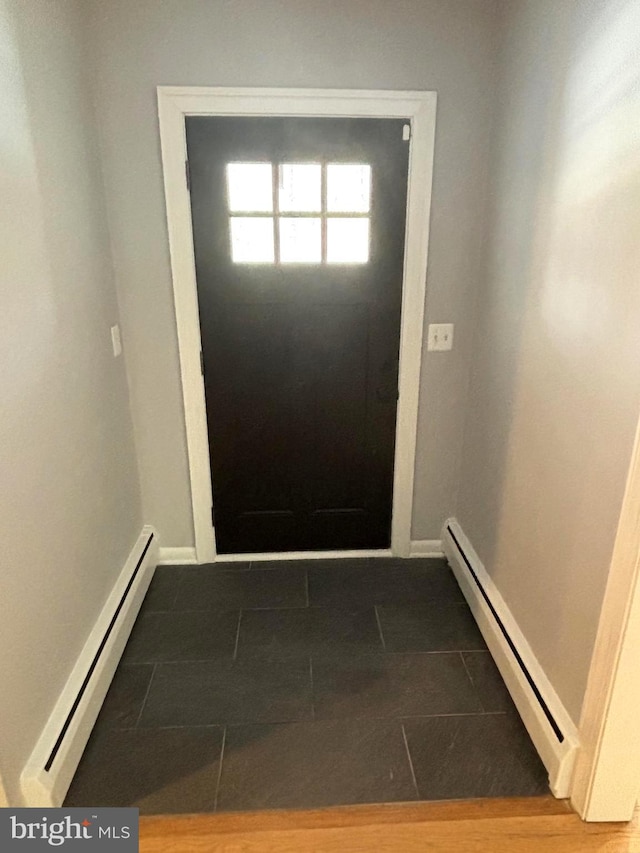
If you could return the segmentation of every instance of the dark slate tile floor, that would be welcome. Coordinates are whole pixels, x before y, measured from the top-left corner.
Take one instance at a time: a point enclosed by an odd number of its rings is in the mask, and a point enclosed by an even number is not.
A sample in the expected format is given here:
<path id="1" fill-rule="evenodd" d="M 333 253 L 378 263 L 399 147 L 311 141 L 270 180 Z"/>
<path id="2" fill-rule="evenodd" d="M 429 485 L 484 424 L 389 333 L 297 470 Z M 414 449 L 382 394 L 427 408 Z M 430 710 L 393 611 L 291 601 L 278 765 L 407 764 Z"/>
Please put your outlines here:
<path id="1" fill-rule="evenodd" d="M 258 562 L 158 568 L 66 800 L 66 806 L 138 806 L 143 813 L 184 813 L 476 797 L 543 795 L 548 792 L 547 776 L 445 560 L 360 559 Z"/>

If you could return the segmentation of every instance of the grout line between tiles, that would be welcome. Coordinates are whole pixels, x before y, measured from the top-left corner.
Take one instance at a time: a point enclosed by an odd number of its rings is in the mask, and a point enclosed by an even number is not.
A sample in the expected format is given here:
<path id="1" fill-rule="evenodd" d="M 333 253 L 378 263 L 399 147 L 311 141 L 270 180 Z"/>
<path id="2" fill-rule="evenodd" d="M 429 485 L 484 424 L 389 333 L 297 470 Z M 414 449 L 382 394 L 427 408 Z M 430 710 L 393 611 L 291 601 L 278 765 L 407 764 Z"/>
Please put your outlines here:
<path id="1" fill-rule="evenodd" d="M 136 730 L 140 732 L 180 730 L 220 729 L 225 727 L 226 723 L 218 721 L 213 723 L 195 723 L 183 724 L 144 726 Z M 132 729 L 121 729 L 121 731 L 135 731 Z M 234 723 L 230 725 L 244 725 L 244 723 Z"/>
<path id="2" fill-rule="evenodd" d="M 228 655 L 219 655 L 214 657 L 202 658 L 178 659 L 173 658 L 154 661 L 144 661 L 138 662 L 134 665 L 170 666 L 189 664 L 220 663 L 232 659 Z"/>
<path id="3" fill-rule="evenodd" d="M 309 669 L 311 688 L 311 700 L 312 720 L 316 720 L 315 707 L 314 691 L 313 674 L 313 669 L 312 658 L 310 655 L 309 660 Z"/>
<path id="4" fill-rule="evenodd" d="M 230 605 L 217 608 L 186 608 L 166 610 L 168 609 L 148 610 L 144 616 L 159 615 L 195 614 L 217 614 L 234 612 L 238 612 L 239 607 Z M 255 608 L 258 609 L 290 609 L 288 608 Z M 253 609 L 244 607 L 244 609 Z"/>
<path id="5" fill-rule="evenodd" d="M 401 727 L 406 751 L 411 773 L 412 778 L 416 794 L 418 800 L 420 799 L 420 795 L 412 759 L 410 752 L 408 741 L 404 724 L 401 723 Z"/>
<path id="6" fill-rule="evenodd" d="M 230 606 L 201 608 L 167 609 L 147 610 L 142 616 L 189 614 L 216 614 L 234 612 L 240 609 L 251 611 L 264 611 L 275 612 L 301 610 L 307 609 L 307 605 L 301 606 L 282 606 L 276 607 L 272 606 L 252 607 L 244 605 L 240 607 L 229 605 Z M 317 608 L 320 609 L 332 609 L 328 607 Z"/>
<path id="7" fill-rule="evenodd" d="M 475 687 L 474 681 L 468 668 L 464 656 L 465 652 L 459 651 L 458 653 L 462 662 L 463 666 L 471 684 L 471 685 Z"/>
<path id="8" fill-rule="evenodd" d="M 154 662 L 153 669 L 151 675 L 143 701 L 134 728 L 138 728 L 145 708 L 150 691 L 152 683 L 154 679 L 156 672 L 158 664 Z"/>
<path id="9" fill-rule="evenodd" d="M 483 711 L 479 712 L 469 711 L 467 712 L 432 714 L 399 715 L 398 719 L 417 719 L 440 718 L 465 717 L 490 716 L 507 716 L 507 711 Z"/>
<path id="10" fill-rule="evenodd" d="M 242 606 L 243 610 L 273 611 L 273 612 L 302 610 L 307 609 L 337 611 L 348 613 L 361 613 L 367 610 L 372 606 L 398 607 L 402 606 L 378 601 L 377 605 L 360 603 L 346 606 L 335 603 L 310 604 L 302 606 L 268 606 L 256 607 Z M 230 603 L 224 606 L 216 607 L 210 607 L 162 609 L 147 610 L 144 615 L 188 613 L 220 613 L 236 611 L 239 607 Z M 475 648 L 463 651 L 488 652 L 487 646 Z M 467 603 L 463 602 L 467 608 Z"/>
<path id="11" fill-rule="evenodd" d="M 378 611 L 377 605 L 374 605 L 374 610 L 379 633 L 383 649 L 386 651 L 386 644 L 383 633 L 380 619 Z"/>
<path id="12" fill-rule="evenodd" d="M 240 629 L 242 618 L 243 611 L 241 609 L 239 612 L 235 643 L 233 655 L 234 662 L 237 658 L 238 647 L 239 643 Z"/>
<path id="13" fill-rule="evenodd" d="M 463 650 L 453 649 L 441 649 L 437 650 L 401 650 L 403 651 L 391 650 L 386 653 L 392 655 L 456 655 L 466 653 L 477 653 L 484 650 L 465 649 Z"/>
<path id="14" fill-rule="evenodd" d="M 227 655 L 216 655 L 212 657 L 183 659 L 179 658 L 156 660 L 144 660 L 134 661 L 122 659 L 122 665 L 131 666 L 154 666 L 159 665 L 166 666 L 173 665 L 220 662 L 230 659 Z M 403 651 L 392 651 L 385 651 L 385 656 L 394 657 L 453 655 L 461 654 L 458 650 L 421 651 L 417 650 Z M 303 652 L 289 654 L 284 652 L 279 656 L 265 658 L 280 662 L 297 661 L 306 656 Z M 378 648 L 357 654 L 357 659 L 380 656 L 382 653 Z M 321 659 L 332 660 L 340 657 L 344 654 L 344 650 L 339 649 L 335 651 L 326 653 Z M 251 661 L 265 660 L 264 656 L 255 654 L 247 653 L 246 658 Z M 478 650 L 467 650 L 471 653 L 478 653 Z"/>
<path id="15" fill-rule="evenodd" d="M 404 720 L 408 721 L 447 718 L 498 716 L 505 717 L 509 715 L 507 711 L 493 711 L 491 712 L 465 712 L 450 714 L 383 716 L 361 716 L 325 717 L 310 719 L 303 718 L 264 720 L 237 720 L 225 723 L 221 721 L 210 723 L 198 723 L 145 726 L 141 728 L 127 727 L 110 729 L 114 731 L 152 731 L 204 729 L 261 726 L 273 726 L 308 725 L 312 723 L 359 722 L 374 721 L 384 721 L 391 722 Z"/>
<path id="16" fill-rule="evenodd" d="M 181 587 L 184 581 L 185 575 L 183 568 L 180 572 L 178 580 L 176 584 L 176 588 L 172 603 L 171 604 L 170 611 L 175 611 Z"/>
<path id="17" fill-rule="evenodd" d="M 305 725 L 310 725 L 315 722 L 322 723 L 342 721 L 346 721 L 359 718 L 343 718 L 312 720 L 306 717 L 289 717 L 285 716 L 281 718 L 267 719 L 242 719 L 220 720 L 209 723 L 182 723 L 143 726 L 135 731 L 141 732 L 176 730 L 213 729 L 230 728 Z M 360 718 L 365 719 L 393 721 L 393 718 Z M 118 731 L 134 731 L 130 729 L 121 729 Z"/>
<path id="18" fill-rule="evenodd" d="M 460 651 L 459 653 L 462 664 L 467 675 L 470 683 L 479 703 L 484 713 L 486 711 L 484 703 L 480 692 L 477 687 L 469 670 L 464 656 L 464 652 Z"/>
<path id="19" fill-rule="evenodd" d="M 223 734 L 221 749 L 219 760 L 219 769 L 217 778 L 215 795 L 214 802 L 214 812 L 216 812 L 218 808 L 218 801 L 224 756 L 226 741 L 227 727 L 225 726 Z"/>

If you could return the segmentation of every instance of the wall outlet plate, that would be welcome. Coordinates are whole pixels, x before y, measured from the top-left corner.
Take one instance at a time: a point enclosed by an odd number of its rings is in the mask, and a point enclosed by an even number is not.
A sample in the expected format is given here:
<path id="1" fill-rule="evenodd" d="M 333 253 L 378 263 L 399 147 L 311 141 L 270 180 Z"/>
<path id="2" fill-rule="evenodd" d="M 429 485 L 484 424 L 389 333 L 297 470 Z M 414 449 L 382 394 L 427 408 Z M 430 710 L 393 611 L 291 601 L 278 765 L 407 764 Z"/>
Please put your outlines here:
<path id="1" fill-rule="evenodd" d="M 428 351 L 447 351 L 452 349 L 453 343 L 453 336 L 454 328 L 453 324 L 429 324 L 428 329 L 428 340 L 427 347 Z"/>

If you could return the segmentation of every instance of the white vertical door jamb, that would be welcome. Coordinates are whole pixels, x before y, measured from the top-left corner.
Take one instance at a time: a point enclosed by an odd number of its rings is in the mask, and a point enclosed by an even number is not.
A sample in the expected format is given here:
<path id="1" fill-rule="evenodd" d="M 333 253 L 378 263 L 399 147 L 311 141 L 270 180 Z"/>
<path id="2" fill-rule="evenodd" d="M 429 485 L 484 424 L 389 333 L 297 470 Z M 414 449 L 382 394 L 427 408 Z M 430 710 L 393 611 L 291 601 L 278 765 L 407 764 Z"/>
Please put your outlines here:
<path id="1" fill-rule="evenodd" d="M 8 798 L 7 797 L 5 788 L 3 782 L 2 776 L 0 773 L 0 808 L 5 808 L 9 806 Z"/>
<path id="2" fill-rule="evenodd" d="M 193 237 L 191 226 L 190 194 L 187 186 L 185 169 L 187 156 L 185 122 L 185 112 L 176 98 L 158 96 L 158 102 L 163 173 L 167 206 L 167 220 L 173 283 L 186 433 L 196 556 L 198 563 L 213 562 L 216 552 L 212 519 L 212 490 L 209 466 L 209 451 L 204 382 L 201 372 L 201 345 Z"/>
<path id="3" fill-rule="evenodd" d="M 640 427 L 639 422 L 624 495 L 579 729 L 581 747 L 577 759 L 571 798 L 572 805 L 585 821 L 629 821 L 634 813 L 640 788 Z"/>

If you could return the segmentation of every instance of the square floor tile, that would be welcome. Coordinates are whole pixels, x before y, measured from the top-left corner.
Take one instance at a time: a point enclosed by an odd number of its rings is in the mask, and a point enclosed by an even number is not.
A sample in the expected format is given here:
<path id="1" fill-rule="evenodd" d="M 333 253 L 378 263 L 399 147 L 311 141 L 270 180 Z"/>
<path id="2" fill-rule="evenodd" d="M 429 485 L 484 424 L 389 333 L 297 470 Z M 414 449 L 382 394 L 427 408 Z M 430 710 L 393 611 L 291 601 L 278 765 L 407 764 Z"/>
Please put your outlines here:
<path id="1" fill-rule="evenodd" d="M 218 799 L 219 811 L 270 808 L 320 807 L 343 804 L 392 802 L 417 799 L 400 724 L 394 721 L 374 720 L 353 720 L 287 724 L 271 726 L 233 726 L 228 729 Z"/>
<path id="2" fill-rule="evenodd" d="M 490 653 L 491 652 L 463 652 L 462 655 L 466 668 L 480 698 L 484 711 L 488 712 L 503 711 L 515 711 L 515 707 L 508 690 Z"/>
<path id="3" fill-rule="evenodd" d="M 458 653 L 445 653 L 421 654 L 382 654 L 362 656 L 355 658 L 313 659 L 314 706 L 317 718 L 342 718 L 351 717 L 366 718 L 440 714 L 472 713 L 482 711 L 481 704 Z"/>
<path id="4" fill-rule="evenodd" d="M 127 662 L 166 662 L 180 660 L 205 660 L 232 656 L 235 648 L 239 615 L 239 611 L 228 611 L 212 612 L 178 612 L 144 613 L 138 617 L 125 650 L 123 659 Z"/>
<path id="5" fill-rule="evenodd" d="M 306 569 L 299 567 L 267 570 L 239 571 L 211 571 L 208 566 L 196 566 L 186 572 L 180 588 L 175 606 L 177 610 L 237 609 L 253 609 L 303 607 L 307 605 Z"/>
<path id="6" fill-rule="evenodd" d="M 434 600 L 430 604 L 408 605 L 385 605 L 377 607 L 381 628 L 386 650 L 396 652 L 419 651 L 443 651 L 486 650 L 486 645 L 471 613 L 466 603 L 453 603 Z"/>
<path id="7" fill-rule="evenodd" d="M 140 724 L 147 727 L 219 724 L 250 722 L 281 722 L 313 719 L 313 712 L 309 658 L 301 660 L 273 661 L 251 660 L 161 664 L 157 666 Z"/>
<path id="8" fill-rule="evenodd" d="M 420 797 L 427 800 L 472 798 L 477 797 L 530 796 L 548 793 L 548 776 L 520 719 L 514 714 L 492 714 L 490 715 L 435 717 L 405 720 L 404 725 Z"/>
<path id="9" fill-rule="evenodd" d="M 373 607 L 363 610 L 345 610 L 334 608 L 306 608 L 304 609 L 249 611 L 243 612 L 240 627 L 238 647 L 238 659 L 247 656 L 275 657 L 343 654 L 358 654 L 383 650 Z"/>
<path id="10" fill-rule="evenodd" d="M 210 812 L 214 810 L 223 735 L 222 728 L 177 729 L 113 731 L 95 732 L 90 739 L 65 801 L 65 807 L 138 807 L 142 814 Z"/>
<path id="11" fill-rule="evenodd" d="M 131 664 L 121 663 L 118 667 L 110 686 L 96 723 L 96 727 L 107 729 L 123 729 L 136 727 L 148 690 L 154 668 L 154 664 Z"/>
<path id="12" fill-rule="evenodd" d="M 406 560 L 379 558 L 372 558 L 354 565 L 349 561 L 334 561 L 330 566 L 328 561 L 319 561 L 320 565 L 309 564 L 309 597 L 311 606 L 330 606 L 345 607 L 370 605 L 429 602 L 435 599 L 453 601 L 463 601 L 462 594 L 449 567 L 444 560 Z"/>
<path id="13" fill-rule="evenodd" d="M 175 602 L 179 586 L 183 576 L 184 567 L 178 566 L 158 566 L 156 569 L 142 605 L 144 612 L 151 612 L 171 610 Z"/>

